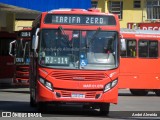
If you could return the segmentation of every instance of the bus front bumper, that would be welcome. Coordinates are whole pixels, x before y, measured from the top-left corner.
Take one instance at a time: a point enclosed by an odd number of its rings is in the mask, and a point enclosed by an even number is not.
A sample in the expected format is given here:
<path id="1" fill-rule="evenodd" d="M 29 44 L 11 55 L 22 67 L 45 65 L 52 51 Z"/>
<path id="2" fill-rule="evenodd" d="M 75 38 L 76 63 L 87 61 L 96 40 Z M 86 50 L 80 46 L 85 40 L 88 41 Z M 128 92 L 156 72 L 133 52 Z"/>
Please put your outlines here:
<path id="1" fill-rule="evenodd" d="M 59 89 L 54 89 L 53 91 L 48 89 L 44 86 L 38 81 L 37 86 L 37 94 L 36 101 L 39 102 L 71 102 L 76 103 L 74 102 L 81 103 L 112 103 L 117 104 L 118 98 L 118 89 L 117 85 L 113 87 L 113 88 L 106 92 L 103 92 L 103 90 L 77 90 Z"/>

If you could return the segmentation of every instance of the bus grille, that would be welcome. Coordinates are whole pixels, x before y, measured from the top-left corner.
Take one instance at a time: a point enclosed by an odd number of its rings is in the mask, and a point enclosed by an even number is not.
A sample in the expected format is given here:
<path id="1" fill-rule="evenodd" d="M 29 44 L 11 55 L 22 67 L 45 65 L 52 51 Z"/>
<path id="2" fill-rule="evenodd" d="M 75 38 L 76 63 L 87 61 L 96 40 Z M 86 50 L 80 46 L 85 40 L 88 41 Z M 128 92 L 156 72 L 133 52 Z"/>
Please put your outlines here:
<path id="1" fill-rule="evenodd" d="M 25 72 L 29 72 L 29 67 L 16 67 L 16 70 L 19 71 Z"/>
<path id="2" fill-rule="evenodd" d="M 102 80 L 107 76 L 105 74 L 101 72 L 102 73 L 88 72 L 81 72 L 83 71 L 74 73 L 70 71 L 60 72 L 62 71 L 54 71 L 51 75 L 51 77 L 53 77 L 58 80 L 77 80 L 82 81 L 80 80 L 87 81 Z"/>
<path id="3" fill-rule="evenodd" d="M 86 92 L 82 94 L 85 94 L 85 98 L 95 98 L 96 94 L 96 92 Z M 71 97 L 71 93 L 72 95 L 71 91 L 61 91 L 61 97 Z"/>

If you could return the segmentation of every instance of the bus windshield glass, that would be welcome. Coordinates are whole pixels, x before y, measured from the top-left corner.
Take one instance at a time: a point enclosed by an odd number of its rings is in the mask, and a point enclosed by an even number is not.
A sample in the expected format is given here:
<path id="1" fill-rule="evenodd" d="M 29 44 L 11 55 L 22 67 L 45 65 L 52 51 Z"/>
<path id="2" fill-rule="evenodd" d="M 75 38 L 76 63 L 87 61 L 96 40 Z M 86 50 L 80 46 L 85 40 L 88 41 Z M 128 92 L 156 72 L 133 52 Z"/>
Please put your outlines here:
<path id="1" fill-rule="evenodd" d="M 29 49 L 30 45 L 30 41 L 26 40 L 17 40 L 16 43 L 16 49 L 15 47 L 16 51 L 16 64 L 29 64 L 30 60 L 29 59 L 29 53 L 30 47 Z"/>
<path id="2" fill-rule="evenodd" d="M 112 69 L 117 67 L 117 49 L 118 37 L 118 33 L 114 31 L 104 31 L 99 29 L 95 30 L 67 30 L 62 28 L 60 29 L 42 29 L 41 33 L 40 34 L 40 38 L 39 59 L 39 64 L 46 67 L 56 68 L 63 69 L 82 69 L 97 70 L 101 70 Z"/>

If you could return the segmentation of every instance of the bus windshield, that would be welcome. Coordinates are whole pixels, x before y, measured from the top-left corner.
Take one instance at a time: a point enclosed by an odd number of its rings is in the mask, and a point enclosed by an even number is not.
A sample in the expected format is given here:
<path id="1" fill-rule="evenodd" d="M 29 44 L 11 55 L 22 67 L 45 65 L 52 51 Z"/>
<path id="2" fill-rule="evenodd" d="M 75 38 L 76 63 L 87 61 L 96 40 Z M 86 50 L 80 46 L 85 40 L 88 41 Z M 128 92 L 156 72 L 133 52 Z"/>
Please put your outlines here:
<path id="1" fill-rule="evenodd" d="M 16 64 L 29 64 L 30 60 L 29 59 L 29 52 L 30 48 L 29 47 L 30 45 L 30 41 L 24 40 L 17 40 L 16 43 Z"/>
<path id="2" fill-rule="evenodd" d="M 54 68 L 65 69 L 84 69 L 97 70 L 101 70 L 112 69 L 117 67 L 117 57 L 116 57 L 118 52 L 117 48 L 118 38 L 118 33 L 114 31 L 104 31 L 99 29 L 97 30 L 80 30 L 48 29 L 42 29 L 41 33 L 40 34 L 40 39 L 39 58 L 39 62 L 42 66 Z"/>

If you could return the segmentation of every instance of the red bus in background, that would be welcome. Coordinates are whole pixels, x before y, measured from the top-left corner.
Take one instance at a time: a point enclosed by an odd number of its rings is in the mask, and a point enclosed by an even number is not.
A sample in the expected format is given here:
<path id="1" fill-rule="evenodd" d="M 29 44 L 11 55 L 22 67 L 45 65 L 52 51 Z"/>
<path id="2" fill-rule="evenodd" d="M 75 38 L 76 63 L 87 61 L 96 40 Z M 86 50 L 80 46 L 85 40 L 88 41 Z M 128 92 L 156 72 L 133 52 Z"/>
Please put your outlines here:
<path id="1" fill-rule="evenodd" d="M 136 29 L 149 30 L 160 30 L 160 22 L 151 22 L 149 23 L 150 22 L 146 23 L 141 22 L 143 23 L 127 23 L 127 28 L 132 29 Z"/>
<path id="2" fill-rule="evenodd" d="M 101 113 L 105 115 L 109 113 L 109 109 L 110 103 L 117 104 L 118 96 L 118 89 L 117 82 L 118 84 L 119 62 L 118 46 L 119 44 L 119 34 L 120 30 L 118 16 L 111 14 L 105 14 L 93 9 L 88 10 L 78 9 L 60 9 L 47 12 L 43 12 L 33 23 L 32 34 L 33 34 L 31 55 L 30 74 L 30 102 L 31 106 L 35 106 L 37 104 L 39 110 L 44 111 L 48 108 L 45 107 L 49 103 L 57 104 L 64 103 L 79 103 L 85 106 L 95 108 L 99 108 Z"/>
<path id="3" fill-rule="evenodd" d="M 148 91 L 153 91 L 157 94 L 156 95 L 160 96 L 160 31 L 146 30 L 138 30 L 126 29 L 122 29 L 121 32 L 121 50 L 120 65 L 119 84 L 119 88 L 126 88 L 130 89 L 131 93 L 134 95 L 147 95 Z"/>
<path id="4" fill-rule="evenodd" d="M 1 32 L 0 33 L 0 83 L 4 83 L 11 84 L 12 82 L 12 80 L 14 72 L 14 59 L 8 54 L 9 52 L 9 43 L 15 39 L 16 38 L 16 34 L 15 33 Z"/>
<path id="5" fill-rule="evenodd" d="M 29 85 L 29 64 L 30 60 L 29 55 L 30 50 L 31 36 L 31 29 L 25 29 L 21 30 L 17 32 L 17 36 L 16 40 L 15 40 L 10 43 L 10 49 L 9 53 L 12 57 L 13 56 L 15 63 L 15 68 L 14 72 L 13 85 Z"/>

